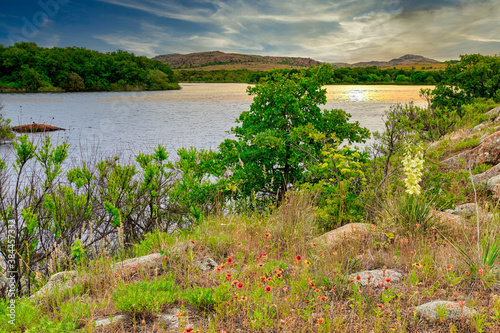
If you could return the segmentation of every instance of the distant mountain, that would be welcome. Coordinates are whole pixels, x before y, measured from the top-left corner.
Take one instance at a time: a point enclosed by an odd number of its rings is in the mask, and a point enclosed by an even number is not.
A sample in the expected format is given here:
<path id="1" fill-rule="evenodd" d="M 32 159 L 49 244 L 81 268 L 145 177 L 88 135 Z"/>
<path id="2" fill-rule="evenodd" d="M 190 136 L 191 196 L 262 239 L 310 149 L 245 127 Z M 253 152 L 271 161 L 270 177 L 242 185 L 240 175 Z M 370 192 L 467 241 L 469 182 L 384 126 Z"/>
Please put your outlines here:
<path id="1" fill-rule="evenodd" d="M 218 51 L 205 52 L 186 54 L 172 54 L 160 55 L 153 58 L 162 62 L 168 65 L 173 69 L 240 69 L 244 68 L 249 69 L 263 69 L 263 70 L 275 68 L 298 68 L 318 66 L 322 64 L 318 61 L 309 58 L 289 57 L 261 56 L 232 53 L 226 53 Z"/>
<path id="2" fill-rule="evenodd" d="M 366 67 L 370 66 L 381 67 L 391 67 L 401 65 L 405 65 L 420 64 L 424 63 L 428 64 L 433 63 L 439 63 L 439 61 L 418 55 L 407 54 L 399 58 L 392 59 L 388 61 L 378 61 L 360 62 L 352 64 L 342 63 L 332 63 L 333 66 L 337 68 L 346 67 Z"/>

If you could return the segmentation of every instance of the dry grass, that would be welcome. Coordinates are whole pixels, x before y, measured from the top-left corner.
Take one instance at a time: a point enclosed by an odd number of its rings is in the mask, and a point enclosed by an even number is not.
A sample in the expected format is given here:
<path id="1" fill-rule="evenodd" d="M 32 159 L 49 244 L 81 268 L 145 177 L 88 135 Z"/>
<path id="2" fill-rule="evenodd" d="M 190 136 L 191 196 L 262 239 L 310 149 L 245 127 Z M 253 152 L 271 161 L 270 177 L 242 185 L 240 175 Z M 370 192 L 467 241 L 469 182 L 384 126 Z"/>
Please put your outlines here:
<path id="1" fill-rule="evenodd" d="M 217 289 L 228 285 L 227 299 L 216 302 L 207 307 L 197 307 L 184 300 L 161 306 L 162 313 L 181 310 L 180 320 L 198 332 L 448 332 L 477 332 L 477 319 L 464 319 L 447 322 L 429 322 L 415 316 L 415 306 L 434 300 L 463 301 L 484 316 L 488 332 L 500 331 L 500 302 L 495 299 L 495 290 L 491 283 L 493 268 L 482 274 L 466 274 L 470 269 L 446 239 L 454 239 L 473 254 L 475 248 L 467 245 L 467 240 L 476 244 L 474 218 L 467 222 L 466 227 L 449 226 L 425 233 L 409 233 L 405 229 L 393 224 L 387 215 L 380 219 L 373 231 L 364 237 L 325 247 L 311 241 L 321 233 L 315 226 L 314 210 L 308 198 L 293 195 L 288 203 L 267 216 L 217 216 L 206 218 L 191 234 L 161 235 L 151 252 L 166 251 L 169 258 L 164 262 L 163 269 L 146 271 L 137 270 L 126 276 L 110 273 L 111 259 L 105 255 L 84 269 L 91 276 L 74 295 L 59 295 L 46 299 L 38 305 L 26 303 L 27 311 L 39 313 L 36 319 L 51 321 L 54 332 L 64 332 L 55 328 L 55 323 L 63 322 L 70 312 L 79 332 L 182 332 L 184 327 L 173 331 L 161 323 L 155 313 L 119 311 L 112 297 L 120 285 L 134 284 L 140 281 L 154 281 L 172 271 L 177 285 L 186 292 L 189 288 L 198 287 Z M 402 284 L 389 285 L 387 290 L 376 288 L 360 289 L 347 281 L 348 274 L 362 270 L 392 268 L 405 274 L 406 278 Z M 127 313 L 127 319 L 111 328 L 93 329 L 94 320 Z M 195 260 L 211 257 L 220 265 L 216 271 L 202 272 L 192 264 Z M 482 228 L 499 235 L 499 221 L 486 215 L 482 217 Z M 171 245 L 193 240 L 196 244 L 195 248 L 175 255 Z M 244 284 L 241 290 L 231 284 L 235 280 Z M 36 328 L 37 322 L 25 323 L 25 328 Z M 17 320 L 29 319 L 20 312 Z M 483 283 L 490 283 L 486 289 Z"/>

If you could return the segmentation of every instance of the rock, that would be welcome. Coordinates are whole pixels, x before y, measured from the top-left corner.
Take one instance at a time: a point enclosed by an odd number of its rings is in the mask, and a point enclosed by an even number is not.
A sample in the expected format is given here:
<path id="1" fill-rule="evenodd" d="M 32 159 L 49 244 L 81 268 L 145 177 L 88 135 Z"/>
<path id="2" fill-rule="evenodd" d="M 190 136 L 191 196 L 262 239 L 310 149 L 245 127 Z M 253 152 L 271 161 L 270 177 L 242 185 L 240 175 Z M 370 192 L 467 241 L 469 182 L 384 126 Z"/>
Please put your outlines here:
<path id="1" fill-rule="evenodd" d="M 472 181 L 475 183 L 486 183 L 489 179 L 498 175 L 500 175 L 500 163 L 480 174 L 474 175 L 472 177 Z"/>
<path id="2" fill-rule="evenodd" d="M 401 282 L 403 278 L 402 274 L 394 270 L 390 269 L 386 269 L 384 270 L 381 269 L 377 270 L 371 270 L 350 274 L 348 277 L 349 281 L 352 281 L 352 283 L 363 286 L 379 287 Z M 391 280 L 385 280 L 389 278 Z"/>
<path id="3" fill-rule="evenodd" d="M 432 211 L 430 213 L 432 217 L 436 218 L 437 222 L 443 224 L 448 225 L 452 225 L 460 227 L 464 227 L 465 225 L 465 219 L 461 216 L 452 214 L 452 213 L 434 210 L 430 210 Z"/>
<path id="4" fill-rule="evenodd" d="M 498 106 L 494 108 L 485 113 L 486 115 L 490 116 L 499 115 L 500 113 L 500 106 Z"/>
<path id="5" fill-rule="evenodd" d="M 490 178 L 487 182 L 487 188 L 492 191 L 493 194 L 496 199 L 500 198 L 500 175 L 497 175 L 497 176 Z"/>
<path id="6" fill-rule="evenodd" d="M 472 128 L 471 132 L 474 133 L 478 132 L 489 126 L 487 123 L 483 123 L 479 124 Z"/>
<path id="7" fill-rule="evenodd" d="M 488 163 L 497 164 L 500 159 L 500 130 L 488 136 L 479 146 L 458 154 L 443 161 L 444 165 L 443 169 L 446 171 L 454 171 L 471 168 L 472 169 L 481 164 Z"/>
<path id="8" fill-rule="evenodd" d="M 362 237 L 370 233 L 372 228 L 371 224 L 363 223 L 351 223 L 338 228 L 328 232 L 316 238 L 311 242 L 319 244 L 324 244 L 328 246 L 332 246 L 336 245 L 341 242 L 345 239 L 354 239 Z"/>
<path id="9" fill-rule="evenodd" d="M 213 259 L 209 258 L 205 258 L 194 262 L 194 265 L 202 271 L 210 271 L 216 269 L 217 266 L 218 268 L 218 265 Z"/>
<path id="10" fill-rule="evenodd" d="M 73 271 L 66 271 L 57 273 L 51 276 L 48 282 L 39 290 L 34 294 L 29 297 L 29 299 L 33 299 L 39 297 L 41 297 L 45 295 L 50 294 L 55 290 L 63 291 L 68 289 L 73 286 L 78 279 L 78 275 L 77 271 L 71 270 Z"/>
<path id="11" fill-rule="evenodd" d="M 455 215 L 460 215 L 466 218 L 470 217 L 476 214 L 477 210 L 476 209 L 476 204 L 474 203 L 468 203 L 464 204 L 455 206 L 457 207 L 453 210 L 448 210 L 444 212 L 446 212 Z"/>
<path id="12" fill-rule="evenodd" d="M 21 133 L 30 133 L 47 132 L 54 131 L 65 130 L 65 129 L 50 125 L 33 123 L 33 124 L 22 125 L 13 127 L 12 128 L 13 131 Z"/>
<path id="13" fill-rule="evenodd" d="M 113 271 L 121 271 L 121 272 L 125 271 L 130 273 L 134 273 L 136 271 L 140 268 L 149 268 L 147 269 L 162 268 L 163 256 L 159 253 L 152 254 L 136 258 L 132 258 L 121 262 L 116 263 L 113 267 Z"/>
<path id="14" fill-rule="evenodd" d="M 120 322 L 124 320 L 126 316 L 122 315 L 118 315 L 116 316 L 107 318 L 99 320 L 94 322 L 94 326 L 95 328 L 100 327 L 106 327 Z"/>
<path id="15" fill-rule="evenodd" d="M 418 306 L 416 309 L 417 314 L 420 316 L 430 320 L 447 320 L 454 319 L 467 318 L 472 316 L 476 314 L 476 311 L 467 307 L 461 302 L 438 301 L 434 301 Z M 446 313 L 440 318 L 438 314 L 441 310 Z"/>
<path id="16" fill-rule="evenodd" d="M 164 324 L 165 324 L 167 329 L 179 330 L 180 324 L 178 317 L 172 314 L 160 314 L 158 317 L 159 321 Z"/>

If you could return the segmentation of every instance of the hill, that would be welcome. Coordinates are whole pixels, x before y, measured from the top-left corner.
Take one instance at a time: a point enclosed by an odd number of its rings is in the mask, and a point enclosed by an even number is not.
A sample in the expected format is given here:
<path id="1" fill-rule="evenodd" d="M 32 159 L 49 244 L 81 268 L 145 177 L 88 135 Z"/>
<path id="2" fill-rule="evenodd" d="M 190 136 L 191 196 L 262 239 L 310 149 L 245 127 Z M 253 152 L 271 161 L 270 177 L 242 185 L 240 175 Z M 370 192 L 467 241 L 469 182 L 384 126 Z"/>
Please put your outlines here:
<path id="1" fill-rule="evenodd" d="M 378 68 L 409 66 L 417 64 L 423 65 L 440 64 L 440 62 L 436 60 L 428 58 L 418 55 L 407 54 L 401 57 L 392 59 L 388 61 L 379 61 L 359 62 L 351 64 L 345 63 L 332 63 L 334 68 L 351 67 L 363 67 L 374 66 Z"/>
<path id="2" fill-rule="evenodd" d="M 311 58 L 289 57 L 267 56 L 251 55 L 232 53 L 226 53 L 218 51 L 184 54 L 172 54 L 160 55 L 153 58 L 162 62 L 168 65 L 173 69 L 201 69 L 205 70 L 224 69 L 240 69 L 263 70 L 268 70 L 274 68 L 300 68 L 318 66 L 322 63 Z"/>

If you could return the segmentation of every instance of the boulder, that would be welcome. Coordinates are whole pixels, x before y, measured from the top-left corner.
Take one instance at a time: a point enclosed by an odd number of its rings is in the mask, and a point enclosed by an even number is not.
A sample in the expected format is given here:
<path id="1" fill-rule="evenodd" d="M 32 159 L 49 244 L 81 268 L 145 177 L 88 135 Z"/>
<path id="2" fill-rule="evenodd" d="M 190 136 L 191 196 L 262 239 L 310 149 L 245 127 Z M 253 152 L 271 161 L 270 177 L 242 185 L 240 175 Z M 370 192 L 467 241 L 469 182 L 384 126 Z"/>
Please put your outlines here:
<path id="1" fill-rule="evenodd" d="M 394 270 L 390 269 L 386 269 L 384 270 L 380 269 L 378 270 L 369 270 L 351 274 L 348 276 L 348 280 L 353 283 L 359 285 L 363 286 L 380 287 L 397 283 L 400 283 L 403 278 L 403 274 Z"/>
<path id="2" fill-rule="evenodd" d="M 497 164 L 500 160 L 500 131 L 497 131 L 486 138 L 479 146 L 446 159 L 442 162 L 444 163 L 443 169 L 446 171 L 456 171 L 470 168 L 472 169 L 481 164 L 488 163 Z"/>
<path id="3" fill-rule="evenodd" d="M 194 262 L 194 265 L 202 271 L 211 271 L 217 268 L 219 266 L 218 265 L 213 259 L 209 258 L 203 258 L 205 259 L 198 260 Z"/>
<path id="4" fill-rule="evenodd" d="M 472 177 L 472 181 L 475 183 L 486 183 L 489 179 L 498 175 L 500 175 L 500 163 L 480 174 L 474 175 Z"/>
<path id="5" fill-rule="evenodd" d="M 465 306 L 463 302 L 436 301 L 431 302 L 420 305 L 415 309 L 418 315 L 425 318 L 429 320 L 447 320 L 454 319 L 467 318 L 472 316 L 476 314 L 476 311 Z M 440 317 L 439 312 L 442 312 Z"/>
<path id="6" fill-rule="evenodd" d="M 70 288 L 79 280 L 77 271 L 71 270 L 73 271 L 66 271 L 57 273 L 51 276 L 47 283 L 39 290 L 34 294 L 29 297 L 29 299 L 32 299 L 45 296 L 46 295 L 51 294 L 56 290 L 62 291 L 66 290 Z"/>
<path id="7" fill-rule="evenodd" d="M 443 211 L 431 210 L 430 214 L 431 214 L 432 217 L 436 218 L 437 222 L 441 224 L 448 225 L 453 225 L 459 227 L 464 227 L 465 225 L 465 220 L 462 216 L 453 214 L 449 212 Z"/>
<path id="8" fill-rule="evenodd" d="M 450 209 L 445 211 L 446 213 L 450 213 L 450 214 L 463 216 L 465 218 L 471 217 L 471 216 L 475 215 L 477 211 L 475 203 L 465 203 L 467 204 L 457 205 L 455 209 Z"/>
<path id="9" fill-rule="evenodd" d="M 336 245 L 340 243 L 345 239 L 356 239 L 364 236 L 370 233 L 373 228 L 371 224 L 363 223 L 351 223 L 338 228 L 328 232 L 314 239 L 312 242 L 318 244 L 323 244 L 328 246 L 332 246 Z"/>
<path id="10" fill-rule="evenodd" d="M 487 182 L 487 188 L 492 191 L 493 194 L 496 199 L 500 198 L 500 175 L 497 175 L 497 176 L 490 178 Z"/>
<path id="11" fill-rule="evenodd" d="M 109 317 L 104 319 L 98 320 L 94 322 L 94 327 L 96 328 L 101 327 L 105 327 L 121 322 L 125 319 L 125 316 L 123 315 L 116 315 L 118 316 Z"/>
<path id="12" fill-rule="evenodd" d="M 494 108 L 485 113 L 486 115 L 491 116 L 496 116 L 494 115 L 498 116 L 500 113 L 500 106 L 498 106 Z"/>
<path id="13" fill-rule="evenodd" d="M 163 261 L 163 256 L 159 253 L 155 253 L 148 255 L 144 256 L 130 259 L 114 264 L 113 269 L 114 272 L 126 272 L 133 273 L 140 268 L 145 268 L 150 269 L 161 268 Z"/>

